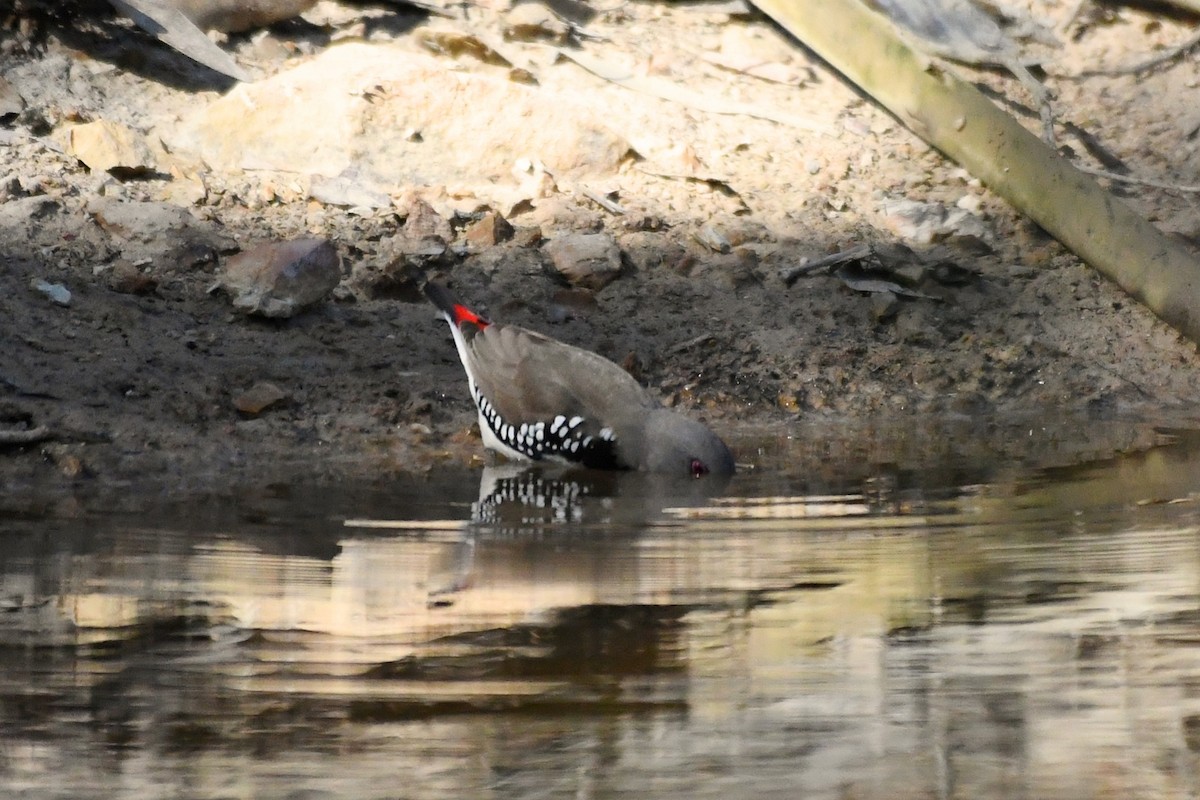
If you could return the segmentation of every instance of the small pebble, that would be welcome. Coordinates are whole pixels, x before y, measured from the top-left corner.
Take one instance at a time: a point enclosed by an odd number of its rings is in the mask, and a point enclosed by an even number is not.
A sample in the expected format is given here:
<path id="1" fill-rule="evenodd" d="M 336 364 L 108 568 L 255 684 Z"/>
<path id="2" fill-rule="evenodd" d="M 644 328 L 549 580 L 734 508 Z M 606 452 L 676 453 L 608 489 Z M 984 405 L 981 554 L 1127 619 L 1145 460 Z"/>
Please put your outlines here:
<path id="1" fill-rule="evenodd" d="M 261 381 L 256 383 L 249 389 L 234 398 L 233 403 L 235 407 L 240 413 L 251 416 L 259 414 L 271 406 L 288 399 L 288 394 L 276 385 L 265 381 Z"/>
<path id="2" fill-rule="evenodd" d="M 71 304 L 72 296 L 71 292 L 63 285 L 59 283 L 52 284 L 42 279 L 34 279 L 31 283 L 32 287 L 43 294 L 54 303 L 60 306 L 67 307 Z"/>

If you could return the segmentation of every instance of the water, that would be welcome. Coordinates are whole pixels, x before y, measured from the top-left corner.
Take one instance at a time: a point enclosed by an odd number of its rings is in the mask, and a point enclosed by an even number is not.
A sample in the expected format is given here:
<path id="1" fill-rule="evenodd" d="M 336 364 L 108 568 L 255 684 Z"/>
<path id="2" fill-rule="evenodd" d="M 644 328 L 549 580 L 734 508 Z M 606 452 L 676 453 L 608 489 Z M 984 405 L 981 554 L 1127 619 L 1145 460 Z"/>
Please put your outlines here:
<path id="1" fill-rule="evenodd" d="M 667 486 L 636 475 L 581 479 L 541 473 L 453 471 L 369 487 L 270 487 L 235 497 L 145 504 L 138 512 L 31 515 L 0 524 L 0 794 L 9 798 L 581 798 L 942 797 L 1167 798 L 1200 796 L 1200 437 L 1188 434 L 1135 454 L 1053 471 L 994 463 L 986 481 L 956 482 L 888 472 L 816 495 L 786 470 L 788 442 L 774 443 L 761 460 L 774 467 L 741 474 L 711 498 L 694 483 Z"/>

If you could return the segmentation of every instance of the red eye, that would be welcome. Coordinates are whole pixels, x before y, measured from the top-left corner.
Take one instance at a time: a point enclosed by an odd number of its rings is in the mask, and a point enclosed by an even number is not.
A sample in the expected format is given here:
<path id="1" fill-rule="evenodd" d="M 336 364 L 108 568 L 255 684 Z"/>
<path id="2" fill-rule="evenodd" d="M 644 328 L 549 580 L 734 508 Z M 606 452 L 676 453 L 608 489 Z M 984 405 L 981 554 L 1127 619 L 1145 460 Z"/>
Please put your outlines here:
<path id="1" fill-rule="evenodd" d="M 709 470 L 708 468 L 701 460 L 693 458 L 690 463 L 690 472 L 694 478 L 698 478 L 708 474 Z"/>

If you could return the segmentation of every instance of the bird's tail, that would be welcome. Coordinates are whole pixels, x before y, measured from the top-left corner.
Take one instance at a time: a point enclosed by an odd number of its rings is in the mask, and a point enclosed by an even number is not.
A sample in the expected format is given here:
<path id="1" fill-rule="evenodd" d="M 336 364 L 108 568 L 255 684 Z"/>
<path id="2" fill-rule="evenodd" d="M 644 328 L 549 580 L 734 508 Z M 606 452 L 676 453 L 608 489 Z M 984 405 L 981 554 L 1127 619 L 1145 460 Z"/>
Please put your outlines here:
<path id="1" fill-rule="evenodd" d="M 424 287 L 424 292 L 426 296 L 442 313 L 452 325 L 458 326 L 465 322 L 473 324 L 480 328 L 486 327 L 490 324 L 487 319 L 477 314 L 466 306 L 459 302 L 458 298 L 446 287 L 433 281 L 427 281 Z"/>

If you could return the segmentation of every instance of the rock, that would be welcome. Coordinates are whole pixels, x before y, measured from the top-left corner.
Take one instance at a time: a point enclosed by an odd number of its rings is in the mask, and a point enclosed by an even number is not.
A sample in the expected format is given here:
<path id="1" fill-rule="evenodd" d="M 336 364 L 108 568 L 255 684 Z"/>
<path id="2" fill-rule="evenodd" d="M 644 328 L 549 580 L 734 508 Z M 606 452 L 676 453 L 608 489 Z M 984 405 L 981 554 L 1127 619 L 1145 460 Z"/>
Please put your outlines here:
<path id="1" fill-rule="evenodd" d="M 424 241 L 430 243 L 439 243 L 444 246 L 454 238 L 453 230 L 449 222 L 426 201 L 415 194 L 408 199 L 404 213 L 405 219 L 402 232 L 406 238 L 415 241 Z"/>
<path id="2" fill-rule="evenodd" d="M 174 235 L 198 221 L 184 208 L 164 203 L 138 202 L 127 202 L 94 198 L 88 203 L 87 210 L 104 230 L 126 240 L 147 242 Z"/>
<path id="3" fill-rule="evenodd" d="M 369 260 L 359 260 L 353 265 L 349 286 L 352 296 L 360 296 L 367 299 L 387 298 L 410 302 L 420 302 L 422 298 L 421 288 L 424 280 L 424 268 L 412 263 L 411 256 L 400 254 L 382 263 L 374 263 Z"/>
<path id="4" fill-rule="evenodd" d="M 8 80 L 0 76 L 0 120 L 5 120 L 19 115 L 25 108 L 24 99 Z"/>
<path id="5" fill-rule="evenodd" d="M 37 220 L 58 212 L 61 207 L 57 201 L 44 195 L 38 195 L 8 201 L 0 204 L 0 230 L 8 230 L 20 227 L 26 227 Z"/>
<path id="6" fill-rule="evenodd" d="M 465 238 L 470 245 L 481 248 L 492 246 L 512 238 L 514 233 L 513 226 L 499 214 L 493 211 L 489 211 L 479 220 L 468 227 L 465 232 Z"/>
<path id="7" fill-rule="evenodd" d="M 873 321 L 877 323 L 885 322 L 895 317 L 900 307 L 900 301 L 896 294 L 889 292 L 881 292 L 870 295 L 870 310 Z"/>
<path id="8" fill-rule="evenodd" d="M 252 416 L 258 414 L 272 406 L 289 399 L 289 394 L 273 383 L 260 381 L 247 390 L 237 395 L 233 400 L 233 404 L 237 411 L 243 414 Z"/>
<path id="9" fill-rule="evenodd" d="M 939 203 L 911 201 L 906 198 L 885 198 L 878 206 L 885 226 L 900 237 L 921 244 L 928 244 L 951 237 L 970 237 L 984 241 L 990 238 L 987 226 L 981 218 L 961 207 L 950 209 Z"/>
<path id="10" fill-rule="evenodd" d="M 145 273 L 132 263 L 122 258 L 114 263 L 106 281 L 110 289 L 119 293 L 130 294 L 146 294 L 152 292 L 157 288 L 158 282 L 154 277 Z"/>
<path id="11" fill-rule="evenodd" d="M 540 228 L 534 227 L 522 227 L 514 229 L 513 240 L 514 245 L 520 248 L 529 248 L 536 247 L 544 241 L 544 237 Z"/>
<path id="12" fill-rule="evenodd" d="M 392 206 L 388 195 L 371 186 L 370 182 L 353 175 L 345 175 L 328 178 L 321 176 L 314 177 L 308 193 L 311 198 L 323 204 L 351 208 L 359 208 L 373 210 Z"/>
<path id="13" fill-rule="evenodd" d="M 560 195 L 540 199 L 530 212 L 521 216 L 522 222 L 537 226 L 545 237 L 553 236 L 561 231 L 592 232 L 599 232 L 603 226 L 601 215 L 590 209 L 581 207 L 571 199 Z"/>
<path id="14" fill-rule="evenodd" d="M 198 170 L 192 169 L 176 164 L 172 164 L 169 169 L 172 180 L 164 189 L 164 197 L 171 202 L 181 206 L 197 205 L 205 201 L 208 195 L 208 190 L 203 176 Z"/>
<path id="15" fill-rule="evenodd" d="M 339 283 L 341 276 L 340 258 L 330 242 L 320 239 L 299 239 L 290 241 L 265 243 L 228 259 L 216 286 L 231 294 L 234 308 L 244 313 L 276 318 L 290 317 L 327 297 Z"/>
<path id="16" fill-rule="evenodd" d="M 72 299 L 72 294 L 65 286 L 60 283 L 51 284 L 44 280 L 40 279 L 34 279 L 30 285 L 36 290 L 43 294 L 54 303 L 60 306 L 69 307 Z"/>
<path id="17" fill-rule="evenodd" d="M 696 277 L 701 277 L 729 290 L 740 289 L 757 282 L 756 270 L 758 263 L 757 253 L 749 247 L 742 247 L 722 255 L 712 255 L 699 259 L 692 268 L 690 274 Z"/>
<path id="18" fill-rule="evenodd" d="M 213 251 L 228 251 L 234 249 L 234 242 L 209 223 L 200 221 L 185 209 L 168 203 L 132 202 L 96 197 L 89 201 L 87 210 L 105 231 L 121 240 L 122 256 L 133 263 L 146 260 L 183 267 L 202 261 L 211 262 Z"/>
<path id="19" fill-rule="evenodd" d="M 570 233 L 558 237 L 548 242 L 543 248 L 557 271 L 573 285 L 598 291 L 618 277 L 621 267 L 620 250 L 614 239 L 607 233 Z"/>
<path id="20" fill-rule="evenodd" d="M 638 231 L 620 236 L 619 243 L 622 251 L 635 270 L 648 272 L 663 268 L 669 268 L 681 262 L 687 254 L 686 248 L 675 238 L 657 233 Z"/>
<path id="21" fill-rule="evenodd" d="M 696 240 L 711 251 L 723 254 L 728 253 L 732 250 L 732 245 L 728 238 L 720 231 L 711 225 L 703 225 L 695 234 Z"/>
<path id="22" fill-rule="evenodd" d="M 454 254 L 448 246 L 454 235 L 451 224 L 427 202 L 413 192 L 399 202 L 405 217 L 404 226 L 393 236 L 381 243 L 380 260 L 360 259 L 354 264 L 349 285 L 353 292 L 367 298 L 389 298 L 415 302 L 421 299 L 422 270 L 454 261 Z"/>
<path id="23" fill-rule="evenodd" d="M 579 98 L 519 85 L 497 75 L 460 70 L 442 60 L 383 43 L 347 43 L 329 47 L 306 63 L 252 84 L 239 85 L 218 101 L 206 104 L 167 137 L 171 150 L 200 156 L 213 170 L 232 171 L 250 168 L 335 176 L 352 167 L 385 186 L 474 184 L 498 188 L 521 156 L 537 157 L 554 175 L 612 174 L 631 149 L 626 141 L 608 130 Z"/>
<path id="24" fill-rule="evenodd" d="M 504 16 L 504 31 L 506 39 L 516 41 L 548 41 L 558 44 L 566 43 L 570 35 L 570 27 L 556 16 L 549 8 L 539 2 L 522 2 Z"/>
<path id="25" fill-rule="evenodd" d="M 387 272 L 406 271 L 406 264 L 426 267 L 453 259 L 448 243 L 454 238 L 453 230 L 448 221 L 422 199 L 414 197 L 409 204 L 404 224 L 396 234 L 384 242 L 383 250 L 390 255 L 390 263 Z"/>
<path id="26" fill-rule="evenodd" d="M 117 175 L 140 175 L 156 169 L 157 161 L 142 135 L 123 125 L 105 120 L 69 126 L 60 135 L 60 142 L 67 153 L 78 159 L 94 172 L 112 172 Z"/>

